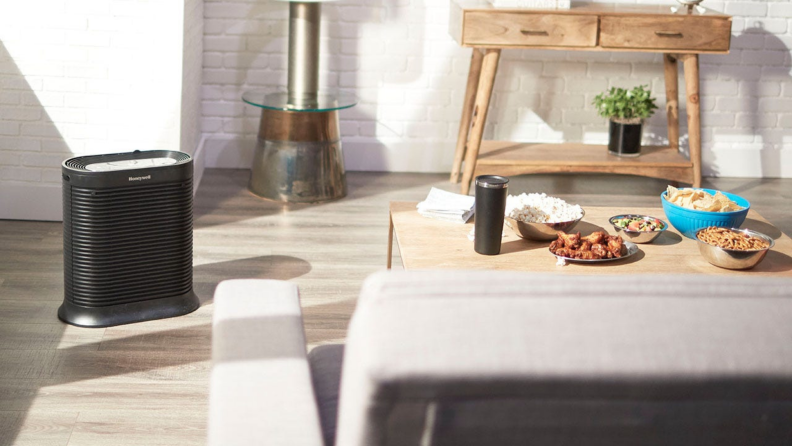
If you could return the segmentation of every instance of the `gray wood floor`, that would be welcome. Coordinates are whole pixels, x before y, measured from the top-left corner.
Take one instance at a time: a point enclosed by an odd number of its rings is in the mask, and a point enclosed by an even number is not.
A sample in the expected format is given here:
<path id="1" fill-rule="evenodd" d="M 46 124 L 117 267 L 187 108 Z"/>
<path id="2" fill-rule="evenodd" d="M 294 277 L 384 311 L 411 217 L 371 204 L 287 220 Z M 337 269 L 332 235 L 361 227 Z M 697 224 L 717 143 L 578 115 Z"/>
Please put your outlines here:
<path id="1" fill-rule="evenodd" d="M 340 201 L 318 205 L 282 205 L 257 199 L 245 189 L 248 170 L 207 170 L 197 195 L 195 210 L 195 287 L 204 305 L 188 316 L 103 329 L 81 329 L 59 323 L 55 314 L 62 298 L 62 231 L 60 223 L 0 221 L 0 395 L 0 445 L 60 446 L 65 445 L 199 445 L 204 443 L 213 291 L 219 281 L 232 278 L 262 278 L 291 280 L 300 286 L 309 346 L 342 341 L 363 278 L 385 266 L 389 200 L 421 200 L 432 185 L 454 191 L 445 174 L 348 173 L 349 197 Z M 511 192 L 546 192 L 583 205 L 624 205 L 626 213 L 630 206 L 657 205 L 667 182 L 643 178 L 602 175 L 537 175 L 512 178 Z M 792 233 L 792 180 L 716 179 L 706 185 L 740 194 L 752 201 L 752 206 L 787 234 Z"/>

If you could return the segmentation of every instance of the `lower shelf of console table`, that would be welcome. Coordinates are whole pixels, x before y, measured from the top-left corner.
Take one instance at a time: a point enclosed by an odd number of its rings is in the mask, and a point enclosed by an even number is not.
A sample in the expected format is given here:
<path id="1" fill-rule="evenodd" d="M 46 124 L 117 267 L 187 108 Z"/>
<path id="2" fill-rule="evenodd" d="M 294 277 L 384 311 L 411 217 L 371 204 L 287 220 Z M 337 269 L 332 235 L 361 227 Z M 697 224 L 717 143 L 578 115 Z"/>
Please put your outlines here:
<path id="1" fill-rule="evenodd" d="M 504 141 L 482 141 L 474 175 L 495 174 L 508 176 L 535 173 L 606 173 L 627 174 L 658 178 L 692 184 L 694 173 L 693 163 L 680 152 L 670 147 L 654 146 L 643 146 L 639 157 L 620 157 L 609 154 L 606 146 L 574 143 L 551 144 L 541 143 L 523 143 Z M 462 183 L 463 193 L 468 193 L 464 190 L 467 185 Z"/>

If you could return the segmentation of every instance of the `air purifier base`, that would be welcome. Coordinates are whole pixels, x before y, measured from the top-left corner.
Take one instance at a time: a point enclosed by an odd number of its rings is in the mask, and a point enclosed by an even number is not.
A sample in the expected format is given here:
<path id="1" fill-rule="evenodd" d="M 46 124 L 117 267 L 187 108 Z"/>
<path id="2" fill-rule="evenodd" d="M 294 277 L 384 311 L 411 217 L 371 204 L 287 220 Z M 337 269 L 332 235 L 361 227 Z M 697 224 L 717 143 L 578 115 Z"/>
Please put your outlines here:
<path id="1" fill-rule="evenodd" d="M 64 301 L 58 311 L 58 318 L 63 322 L 80 327 L 101 328 L 139 322 L 181 316 L 192 312 L 200 307 L 200 301 L 193 291 L 183 295 L 149 300 L 124 304 L 101 307 L 85 307 L 76 305 L 68 301 Z"/>

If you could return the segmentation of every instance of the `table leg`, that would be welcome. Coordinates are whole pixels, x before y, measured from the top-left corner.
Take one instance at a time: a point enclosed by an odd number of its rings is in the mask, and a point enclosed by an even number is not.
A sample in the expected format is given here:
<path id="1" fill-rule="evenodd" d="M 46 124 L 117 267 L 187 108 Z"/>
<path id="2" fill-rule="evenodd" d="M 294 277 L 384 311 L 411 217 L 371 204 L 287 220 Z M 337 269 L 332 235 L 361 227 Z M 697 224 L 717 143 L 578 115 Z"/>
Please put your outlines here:
<path id="1" fill-rule="evenodd" d="M 453 184 L 459 182 L 461 167 L 464 158 L 469 133 L 471 120 L 482 66 L 483 56 L 483 52 L 477 48 L 473 48 L 471 57 L 471 61 L 464 100 L 456 148 L 450 180 Z"/>
<path id="2" fill-rule="evenodd" d="M 392 265 L 393 238 L 394 228 L 392 216 L 389 212 L 389 230 L 388 239 L 387 260 L 386 265 L 387 269 L 391 269 Z"/>
<path id="3" fill-rule="evenodd" d="M 689 140 L 690 158 L 693 165 L 693 179 L 692 183 L 693 187 L 701 187 L 701 140 L 700 117 L 699 74 L 699 59 L 698 54 L 688 54 L 684 56 L 683 65 L 686 86 L 687 108 L 687 116 Z"/>
<path id="4" fill-rule="evenodd" d="M 677 152 L 679 148 L 679 127 L 678 104 L 678 71 L 677 60 L 675 56 L 671 54 L 664 54 L 664 61 L 666 100 L 667 102 L 666 107 L 668 126 L 668 134 L 669 146 Z"/>
<path id="5" fill-rule="evenodd" d="M 468 194 L 475 168 L 485 125 L 490 100 L 499 60 L 500 53 L 501 49 L 487 49 L 483 58 L 482 70 L 476 95 L 475 103 L 472 114 L 472 122 L 470 131 L 470 135 L 465 156 L 465 160 L 464 173 L 462 179 L 461 190 L 462 194 Z"/>

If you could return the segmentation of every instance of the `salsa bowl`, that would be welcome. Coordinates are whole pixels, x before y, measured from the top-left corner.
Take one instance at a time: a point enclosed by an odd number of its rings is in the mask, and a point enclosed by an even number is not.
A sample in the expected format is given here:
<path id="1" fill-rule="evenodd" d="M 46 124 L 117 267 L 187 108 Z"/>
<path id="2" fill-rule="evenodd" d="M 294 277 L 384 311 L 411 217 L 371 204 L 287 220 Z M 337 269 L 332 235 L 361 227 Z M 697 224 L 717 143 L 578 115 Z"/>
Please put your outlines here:
<path id="1" fill-rule="evenodd" d="M 664 221 L 651 216 L 636 214 L 622 214 L 611 217 L 609 221 L 613 226 L 617 234 L 621 236 L 625 240 L 640 244 L 652 243 L 658 237 L 668 228 L 668 224 Z M 623 219 L 632 219 L 639 222 L 645 222 L 653 224 L 657 228 L 653 230 L 636 230 L 620 226 L 618 221 Z"/>

